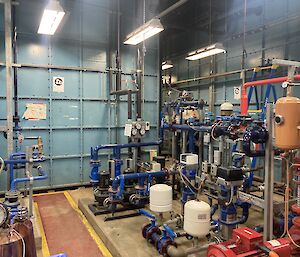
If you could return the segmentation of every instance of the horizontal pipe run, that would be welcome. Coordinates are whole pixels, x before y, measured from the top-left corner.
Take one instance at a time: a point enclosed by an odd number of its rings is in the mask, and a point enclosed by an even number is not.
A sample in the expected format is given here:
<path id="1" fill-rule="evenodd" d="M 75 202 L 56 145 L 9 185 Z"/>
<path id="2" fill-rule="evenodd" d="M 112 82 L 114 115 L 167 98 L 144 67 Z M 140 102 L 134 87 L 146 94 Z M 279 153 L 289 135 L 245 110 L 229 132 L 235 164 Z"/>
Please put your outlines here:
<path id="1" fill-rule="evenodd" d="M 162 142 L 162 140 L 160 140 L 158 141 L 153 142 L 135 143 L 117 144 L 109 144 L 96 146 L 94 149 L 94 151 L 98 152 L 99 150 L 106 149 L 111 149 L 116 148 L 120 149 L 125 148 L 134 148 L 150 146 L 156 146 L 161 144 Z"/>
<path id="2" fill-rule="evenodd" d="M 18 183 L 25 182 L 36 181 L 43 180 L 48 178 L 48 176 L 44 170 L 40 169 L 38 169 L 41 175 L 37 176 L 21 178 L 14 178 L 16 179 L 12 180 L 10 190 L 15 191 L 16 191 L 16 184 Z"/>
<path id="3" fill-rule="evenodd" d="M 154 18 L 161 18 L 167 15 L 172 12 L 179 7 L 189 1 L 187 0 L 180 0 L 174 4 L 163 11 Z"/>
<path id="4" fill-rule="evenodd" d="M 176 124 L 168 124 L 164 123 L 162 128 L 165 129 L 171 129 L 188 130 L 203 132 L 211 132 L 211 126 L 190 126 L 186 124 L 180 124 L 182 125 Z"/>
<path id="5" fill-rule="evenodd" d="M 131 179 L 137 179 L 149 177 L 161 177 L 166 175 L 166 173 L 162 171 L 158 172 L 143 172 L 139 173 L 127 174 L 120 175 L 115 178 L 112 183 L 112 188 L 113 190 L 117 190 L 119 184 L 123 179 L 123 181 Z"/>
<path id="6" fill-rule="evenodd" d="M 38 64 L 22 63 L 12 63 L 12 67 L 21 68 L 34 68 L 47 69 L 66 70 L 74 71 L 93 72 L 101 73 L 105 74 L 109 72 L 110 71 L 96 69 L 89 67 L 81 67 L 69 66 L 49 65 Z M 157 77 L 157 75 L 151 74 L 145 74 L 146 77 Z M 6 65 L 7 64 L 0 62 L 0 67 L 6 67 Z M 122 75 L 135 75 L 132 73 L 123 73 L 122 71 Z"/>
<path id="7" fill-rule="evenodd" d="M 286 77 L 280 77 L 268 79 L 255 81 L 252 81 L 244 83 L 243 87 L 248 88 L 246 87 L 254 86 L 258 86 L 270 84 L 281 83 L 289 80 L 288 76 L 284 76 Z M 294 78 L 295 81 L 300 80 L 300 75 L 295 75 Z"/>
<path id="8" fill-rule="evenodd" d="M 110 95 L 120 95 L 118 96 L 124 95 L 133 94 L 138 92 L 138 90 L 131 90 L 126 89 L 122 90 L 114 91 L 110 92 Z"/>

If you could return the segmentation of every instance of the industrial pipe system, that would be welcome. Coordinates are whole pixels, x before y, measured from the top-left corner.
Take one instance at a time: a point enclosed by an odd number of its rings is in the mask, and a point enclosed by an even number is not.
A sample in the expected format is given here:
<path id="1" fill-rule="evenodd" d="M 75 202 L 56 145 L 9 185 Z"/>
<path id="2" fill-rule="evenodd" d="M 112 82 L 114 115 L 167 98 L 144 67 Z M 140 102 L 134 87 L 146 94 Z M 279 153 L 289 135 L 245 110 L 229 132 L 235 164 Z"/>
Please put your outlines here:
<path id="1" fill-rule="evenodd" d="M 269 84 L 282 83 L 289 80 L 289 77 L 287 76 L 283 77 L 281 77 L 268 79 L 255 81 L 247 82 L 242 85 L 241 98 L 240 105 L 241 103 L 241 114 L 243 115 L 247 115 L 248 111 L 248 103 L 247 88 L 251 86 L 260 86 Z M 295 75 L 293 78 L 294 81 L 296 81 L 300 80 L 300 75 Z"/>
<path id="2" fill-rule="evenodd" d="M 36 176 L 32 176 L 28 174 L 28 176 L 23 178 L 16 178 L 11 181 L 11 187 L 10 185 L 11 191 L 15 191 L 17 190 L 16 185 L 17 183 L 26 182 L 36 181 L 43 180 L 47 179 L 48 177 L 47 173 L 44 170 L 43 171 L 41 166 L 40 166 L 37 168 L 40 175 Z"/>

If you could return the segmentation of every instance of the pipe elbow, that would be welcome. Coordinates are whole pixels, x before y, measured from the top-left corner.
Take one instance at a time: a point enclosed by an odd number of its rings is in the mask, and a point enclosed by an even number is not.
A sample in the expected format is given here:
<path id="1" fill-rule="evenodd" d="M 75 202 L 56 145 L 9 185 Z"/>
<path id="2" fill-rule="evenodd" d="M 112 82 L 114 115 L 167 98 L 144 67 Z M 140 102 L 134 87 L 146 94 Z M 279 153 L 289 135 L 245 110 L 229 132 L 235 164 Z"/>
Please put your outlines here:
<path id="1" fill-rule="evenodd" d="M 184 257 L 186 256 L 185 253 L 184 249 L 175 247 L 176 246 L 170 245 L 169 244 L 167 251 L 168 255 L 171 257 Z"/>

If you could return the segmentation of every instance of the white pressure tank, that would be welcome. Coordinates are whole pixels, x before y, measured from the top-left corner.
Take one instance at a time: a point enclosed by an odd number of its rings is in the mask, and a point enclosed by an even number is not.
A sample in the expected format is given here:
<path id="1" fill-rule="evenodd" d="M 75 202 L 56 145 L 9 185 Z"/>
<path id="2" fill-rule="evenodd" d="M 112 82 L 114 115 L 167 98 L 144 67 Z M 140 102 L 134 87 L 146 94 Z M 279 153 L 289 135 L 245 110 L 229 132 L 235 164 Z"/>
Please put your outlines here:
<path id="1" fill-rule="evenodd" d="M 172 211 L 172 187 L 169 186 L 164 184 L 156 184 L 150 187 L 150 210 L 154 212 L 160 212 L 158 213 Z"/>
<path id="2" fill-rule="evenodd" d="M 203 201 L 191 200 L 185 204 L 184 209 L 184 230 L 190 235 L 201 238 L 205 236 L 209 233 L 210 229 L 210 205 Z"/>

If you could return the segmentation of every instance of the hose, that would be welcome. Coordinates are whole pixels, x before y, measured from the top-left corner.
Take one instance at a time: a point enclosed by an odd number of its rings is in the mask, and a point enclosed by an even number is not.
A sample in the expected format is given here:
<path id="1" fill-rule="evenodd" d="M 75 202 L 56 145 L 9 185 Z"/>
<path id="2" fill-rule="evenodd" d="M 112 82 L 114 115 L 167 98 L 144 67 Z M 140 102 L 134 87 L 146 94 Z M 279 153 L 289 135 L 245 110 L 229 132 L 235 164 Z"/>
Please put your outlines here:
<path id="1" fill-rule="evenodd" d="M 234 188 L 235 187 L 231 186 L 230 194 L 230 198 L 229 202 L 226 202 L 225 205 L 228 206 L 233 202 L 234 192 Z"/>
<path id="2" fill-rule="evenodd" d="M 5 166 L 5 163 L 2 157 L 0 157 L 1 164 L 0 169 L 0 175 L 3 171 Z"/>
<path id="3" fill-rule="evenodd" d="M 21 236 L 19 232 L 18 232 L 14 229 L 11 230 L 21 239 L 22 243 L 22 256 L 25 257 L 26 253 L 25 241 L 24 240 L 23 236 Z"/>

